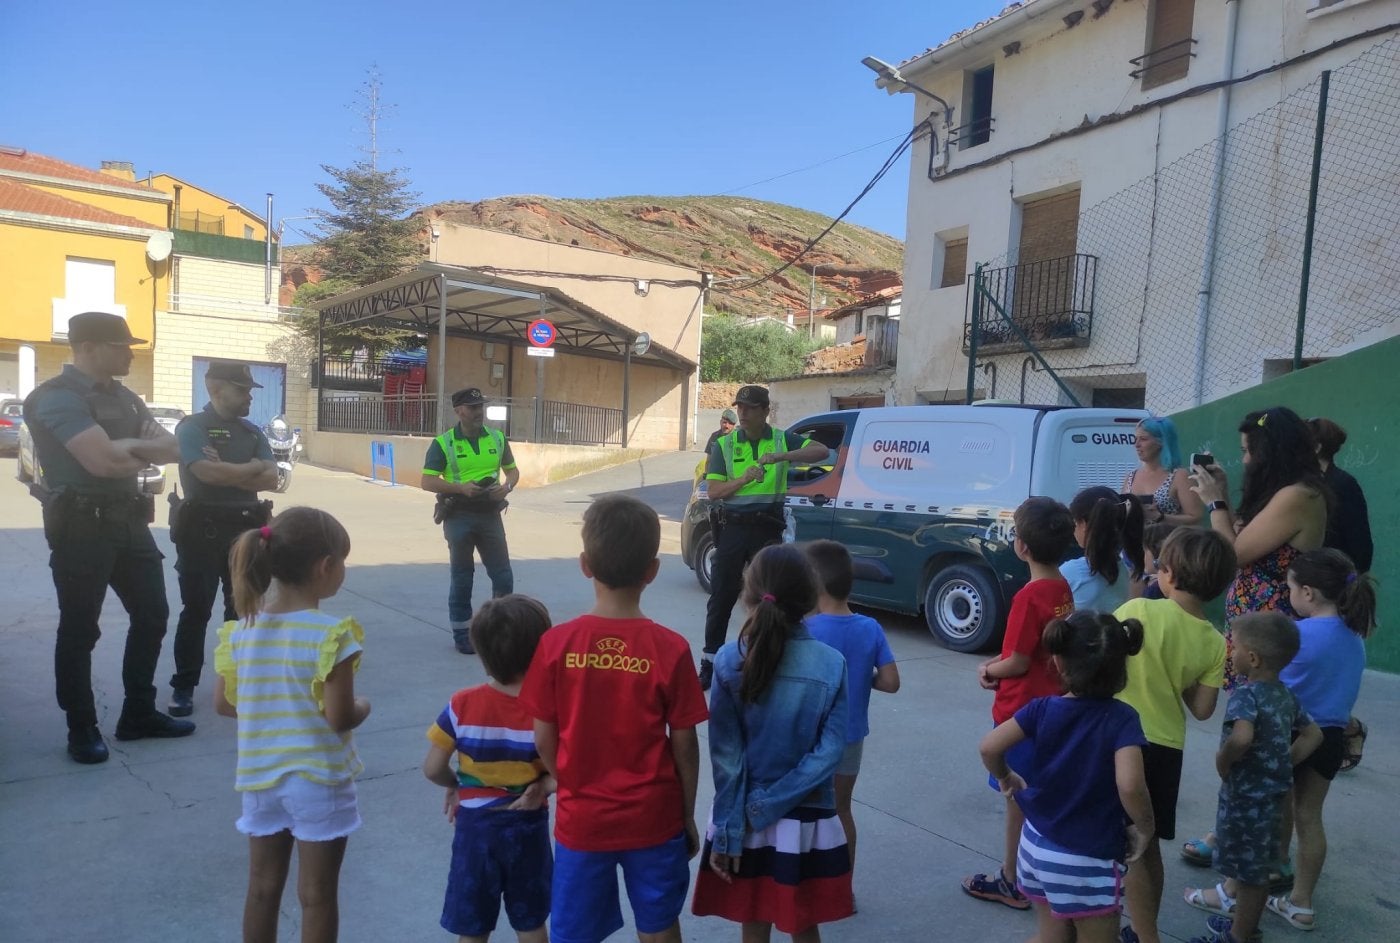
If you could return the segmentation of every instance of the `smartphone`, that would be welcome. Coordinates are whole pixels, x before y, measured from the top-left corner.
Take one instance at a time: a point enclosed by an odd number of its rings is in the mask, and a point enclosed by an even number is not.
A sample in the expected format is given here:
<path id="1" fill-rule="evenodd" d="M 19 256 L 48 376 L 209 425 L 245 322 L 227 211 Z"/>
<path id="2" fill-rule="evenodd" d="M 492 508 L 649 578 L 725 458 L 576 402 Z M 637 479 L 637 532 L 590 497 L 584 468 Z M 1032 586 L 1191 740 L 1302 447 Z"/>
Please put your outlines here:
<path id="1" fill-rule="evenodd" d="M 1208 452 L 1191 453 L 1190 460 L 1190 466 L 1193 467 L 1197 466 L 1208 467 L 1216 463 L 1212 454 Z"/>

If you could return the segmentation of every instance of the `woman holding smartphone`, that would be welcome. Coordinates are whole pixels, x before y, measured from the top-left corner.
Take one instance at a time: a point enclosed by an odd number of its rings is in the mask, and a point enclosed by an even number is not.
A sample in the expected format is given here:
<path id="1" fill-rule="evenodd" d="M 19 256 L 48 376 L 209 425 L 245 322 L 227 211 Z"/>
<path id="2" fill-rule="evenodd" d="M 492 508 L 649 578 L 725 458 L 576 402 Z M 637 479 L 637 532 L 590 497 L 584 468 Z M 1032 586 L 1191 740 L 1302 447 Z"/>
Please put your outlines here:
<path id="1" fill-rule="evenodd" d="M 1188 470 L 1184 467 L 1176 429 L 1171 419 L 1164 417 L 1152 417 L 1141 421 L 1136 428 L 1135 445 L 1140 465 L 1126 476 L 1121 492 L 1133 495 L 1143 503 L 1146 523 L 1167 522 L 1180 525 L 1199 525 L 1204 510 L 1202 502 L 1190 488 Z"/>

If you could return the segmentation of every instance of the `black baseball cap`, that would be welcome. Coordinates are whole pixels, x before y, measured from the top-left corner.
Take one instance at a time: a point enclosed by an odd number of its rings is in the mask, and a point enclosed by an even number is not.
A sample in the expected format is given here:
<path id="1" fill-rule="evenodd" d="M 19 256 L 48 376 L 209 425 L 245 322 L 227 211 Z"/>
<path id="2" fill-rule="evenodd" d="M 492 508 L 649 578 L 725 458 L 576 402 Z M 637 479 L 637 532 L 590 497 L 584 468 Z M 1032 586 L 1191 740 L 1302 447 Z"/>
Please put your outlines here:
<path id="1" fill-rule="evenodd" d="M 250 367 L 247 363 L 232 361 L 214 361 L 209 364 L 205 377 L 210 380 L 220 380 L 228 382 L 247 388 L 263 388 L 263 385 L 255 381 L 252 377 Z"/>
<path id="2" fill-rule="evenodd" d="M 481 390 L 473 387 L 460 390 L 452 394 L 451 403 L 453 407 L 465 405 L 481 405 L 486 403 L 486 399 Z"/>
<path id="3" fill-rule="evenodd" d="M 147 340 L 132 336 L 125 318 L 118 315 L 104 312 L 86 312 L 71 316 L 68 325 L 68 339 L 70 345 L 88 342 L 133 345 L 146 344 Z"/>
<path id="4" fill-rule="evenodd" d="M 767 388 L 757 385 L 748 385 L 740 387 L 735 396 L 734 405 L 747 405 L 767 408 L 770 404 L 769 392 Z"/>

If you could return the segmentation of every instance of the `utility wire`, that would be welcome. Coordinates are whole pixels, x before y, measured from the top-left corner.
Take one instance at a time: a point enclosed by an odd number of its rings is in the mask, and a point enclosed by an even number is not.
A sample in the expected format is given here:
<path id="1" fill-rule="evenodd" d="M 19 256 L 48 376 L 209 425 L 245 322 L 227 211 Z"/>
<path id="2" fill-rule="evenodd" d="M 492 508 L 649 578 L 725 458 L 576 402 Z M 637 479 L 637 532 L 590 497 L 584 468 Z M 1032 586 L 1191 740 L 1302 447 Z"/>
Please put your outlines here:
<path id="1" fill-rule="evenodd" d="M 932 128 L 931 124 L 926 118 L 903 136 L 899 144 L 871 179 L 845 208 L 824 230 L 811 240 L 790 260 L 776 269 L 753 280 L 725 289 L 717 288 L 713 290 L 727 293 L 733 293 L 748 290 L 770 280 L 795 265 L 803 258 L 845 218 L 850 212 L 877 184 L 909 149 L 921 131 Z"/>
<path id="2" fill-rule="evenodd" d="M 718 196 L 732 195 L 758 186 L 817 168 L 896 140 L 900 140 L 902 136 L 893 136 L 821 161 L 767 178 L 733 189 L 716 194 Z"/>

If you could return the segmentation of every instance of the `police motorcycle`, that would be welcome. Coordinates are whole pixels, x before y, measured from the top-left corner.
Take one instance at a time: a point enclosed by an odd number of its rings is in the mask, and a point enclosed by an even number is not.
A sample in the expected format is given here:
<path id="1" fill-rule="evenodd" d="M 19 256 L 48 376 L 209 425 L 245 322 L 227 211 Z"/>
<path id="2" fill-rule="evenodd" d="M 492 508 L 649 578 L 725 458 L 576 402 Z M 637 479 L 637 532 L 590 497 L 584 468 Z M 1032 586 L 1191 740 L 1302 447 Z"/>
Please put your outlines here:
<path id="1" fill-rule="evenodd" d="M 285 492 L 289 486 L 292 471 L 304 447 L 300 442 L 300 431 L 289 426 L 284 415 L 275 415 L 262 429 L 267 438 L 278 470 L 274 492 L 279 493 Z"/>

